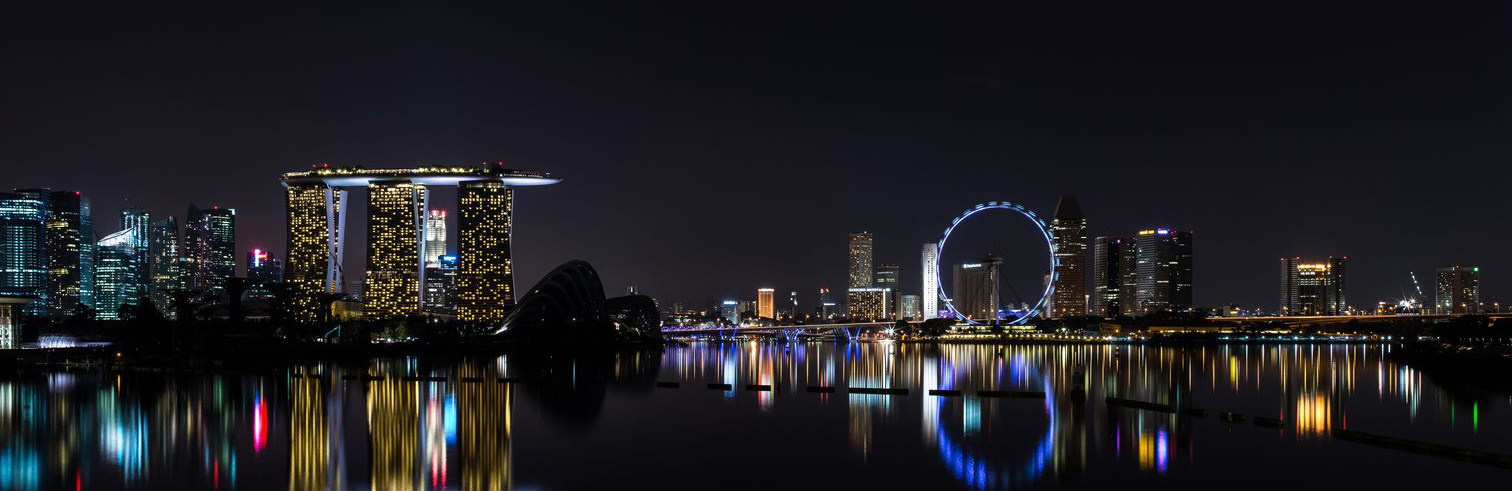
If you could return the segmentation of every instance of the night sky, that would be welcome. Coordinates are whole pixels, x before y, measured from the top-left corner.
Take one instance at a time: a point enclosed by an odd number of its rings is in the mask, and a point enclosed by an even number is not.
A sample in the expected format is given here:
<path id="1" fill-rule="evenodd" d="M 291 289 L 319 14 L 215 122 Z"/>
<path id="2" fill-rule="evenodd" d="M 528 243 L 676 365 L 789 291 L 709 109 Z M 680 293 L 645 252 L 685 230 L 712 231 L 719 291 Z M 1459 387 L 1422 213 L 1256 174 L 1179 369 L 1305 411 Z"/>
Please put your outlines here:
<path id="1" fill-rule="evenodd" d="M 1089 235 L 1124 235 L 1155 224 L 1195 231 L 1196 302 L 1276 308 L 1278 257 L 1349 255 L 1352 305 L 1400 296 L 1411 270 L 1426 282 L 1435 266 L 1481 265 L 1485 300 L 1504 299 L 1512 281 L 1506 206 L 1512 154 L 1512 3 L 1328 2 L 1154 6 L 1147 2 L 997 2 L 991 8 L 896 8 L 877 3 L 834 6 L 761 2 L 644 6 L 539 2 L 526 8 L 466 7 L 413 1 L 408 9 L 317 5 L 234 7 L 205 2 L 169 7 L 135 2 L 99 6 L 8 6 L 0 21 L 0 187 L 77 188 L 93 198 L 98 232 L 108 233 L 124 200 L 181 218 L 188 203 L 237 207 L 240 247 L 284 248 L 284 204 L 278 174 L 319 162 L 375 168 L 490 161 L 558 174 L 563 184 L 516 193 L 516 287 L 525 289 L 553 266 L 575 257 L 595 264 L 612 296 L 632 285 L 666 303 L 753 297 L 758 286 L 801 290 L 806 303 L 821 284 L 844 289 L 847 231 L 874 231 L 879 262 L 901 262 L 908 293 L 918 293 L 918 247 L 938 236 L 953 216 L 978 201 L 1010 199 L 1049 215 L 1061 193 L 1077 194 L 1090 222 Z M 363 221 L 349 222 L 349 272 L 361 270 Z M 1026 246 L 982 246 L 1039 257 Z M 453 193 L 441 193 L 441 207 L 455 208 Z"/>

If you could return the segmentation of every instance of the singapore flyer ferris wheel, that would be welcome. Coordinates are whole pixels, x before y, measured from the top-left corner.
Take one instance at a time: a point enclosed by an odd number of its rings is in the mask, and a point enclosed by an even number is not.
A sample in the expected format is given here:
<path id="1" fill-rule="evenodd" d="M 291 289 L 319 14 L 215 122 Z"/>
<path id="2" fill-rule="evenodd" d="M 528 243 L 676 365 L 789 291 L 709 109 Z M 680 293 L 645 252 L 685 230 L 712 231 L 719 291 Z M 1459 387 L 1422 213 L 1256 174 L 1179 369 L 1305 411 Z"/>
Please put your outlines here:
<path id="1" fill-rule="evenodd" d="M 991 210 L 1012 212 L 1027 218 L 1036 228 L 1047 244 L 1048 266 L 1048 280 L 1039 298 L 1031 308 L 1017 313 L 1010 313 L 1005 320 L 1010 324 L 1021 324 L 1039 315 L 1047 306 L 1053 293 L 1056 281 L 1058 260 L 1055 255 L 1056 245 L 1047 223 L 1032 211 L 1018 204 L 1005 201 L 991 201 L 975 205 L 953 219 L 938 242 L 938 257 L 943 257 L 950 238 L 955 229 L 969 218 L 983 212 Z M 969 324 L 980 324 L 984 319 L 974 318 L 961 312 L 955 304 L 950 292 L 947 292 L 940 272 L 945 268 L 935 268 L 934 274 L 939 297 L 953 317 L 963 320 Z M 994 312 L 998 306 L 991 306 Z"/>

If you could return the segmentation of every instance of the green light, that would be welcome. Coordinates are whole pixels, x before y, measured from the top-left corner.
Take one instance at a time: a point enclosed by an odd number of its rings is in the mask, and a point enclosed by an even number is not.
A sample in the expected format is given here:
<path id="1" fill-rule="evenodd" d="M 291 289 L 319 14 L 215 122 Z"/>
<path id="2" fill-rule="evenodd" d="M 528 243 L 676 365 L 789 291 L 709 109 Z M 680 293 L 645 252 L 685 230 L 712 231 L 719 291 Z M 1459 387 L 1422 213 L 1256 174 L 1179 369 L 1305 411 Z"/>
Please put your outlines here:
<path id="1" fill-rule="evenodd" d="M 1472 406 L 1472 414 L 1473 430 L 1478 433 L 1478 401 Z"/>

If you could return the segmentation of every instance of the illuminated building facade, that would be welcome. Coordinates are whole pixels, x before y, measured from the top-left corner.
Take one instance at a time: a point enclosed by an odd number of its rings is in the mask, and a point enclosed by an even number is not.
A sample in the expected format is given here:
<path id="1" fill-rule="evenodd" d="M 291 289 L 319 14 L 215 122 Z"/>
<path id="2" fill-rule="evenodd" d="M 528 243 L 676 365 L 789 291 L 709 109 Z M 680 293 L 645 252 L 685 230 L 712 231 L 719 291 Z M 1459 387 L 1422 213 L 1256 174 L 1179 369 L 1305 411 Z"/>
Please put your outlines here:
<path id="1" fill-rule="evenodd" d="M 873 287 L 874 276 L 873 269 L 873 233 L 863 231 L 863 232 L 849 234 L 849 286 L 853 288 L 858 287 Z"/>
<path id="2" fill-rule="evenodd" d="M 869 287 L 853 287 L 848 290 L 847 297 L 848 315 L 853 319 L 875 320 L 886 319 L 892 294 L 891 290 L 885 288 Z"/>
<path id="3" fill-rule="evenodd" d="M 0 349 L 16 349 L 20 347 L 20 333 L 23 317 L 21 312 L 25 305 L 35 303 L 37 299 L 27 296 L 15 296 L 0 294 Z"/>
<path id="4" fill-rule="evenodd" d="M 827 287 L 821 287 L 819 291 L 819 315 L 823 318 L 829 318 L 838 314 L 838 309 L 836 304 L 831 297 L 830 289 Z"/>
<path id="5" fill-rule="evenodd" d="M 930 242 L 924 244 L 921 251 L 923 288 L 921 297 L 922 319 L 930 319 L 938 317 L 939 309 L 938 301 L 939 297 L 939 249 L 937 243 Z"/>
<path id="6" fill-rule="evenodd" d="M 248 286 L 247 293 L 249 297 L 264 300 L 273 299 L 273 293 L 270 285 L 281 283 L 283 278 L 284 270 L 282 261 L 275 257 L 273 253 L 261 248 L 255 248 L 247 252 L 247 278 L 252 283 Z"/>
<path id="7" fill-rule="evenodd" d="M 1093 277 L 1090 315 L 1112 318 L 1136 312 L 1135 292 L 1137 288 L 1137 271 L 1135 260 L 1136 248 L 1133 239 L 1118 237 L 1099 237 L 1094 240 L 1093 255 Z"/>
<path id="8" fill-rule="evenodd" d="M 365 315 L 372 318 L 390 318 L 405 317 L 419 312 L 422 307 L 421 278 L 423 274 L 421 255 L 424 248 L 422 231 L 428 202 L 426 187 L 404 180 L 369 182 L 368 221 L 368 246 L 363 298 Z"/>
<path id="9" fill-rule="evenodd" d="M 739 302 L 735 300 L 724 300 L 721 304 L 720 313 L 721 317 L 727 321 L 728 323 L 738 325 L 740 320 L 739 313 Z"/>
<path id="10" fill-rule="evenodd" d="M 454 255 L 441 255 L 433 265 L 427 265 L 424 277 L 424 296 L 425 312 L 444 315 L 454 315 L 456 307 L 455 289 L 458 267 L 458 257 Z"/>
<path id="11" fill-rule="evenodd" d="M 181 270 L 182 264 L 178 225 L 176 218 L 170 216 L 152 223 L 148 228 L 148 253 L 150 263 L 148 269 L 149 296 L 159 311 L 170 317 L 176 315 L 173 298 L 175 292 L 184 289 Z"/>
<path id="12" fill-rule="evenodd" d="M 190 204 L 184 229 L 185 287 L 192 290 L 209 292 L 216 296 L 223 294 L 226 280 L 235 276 L 235 209 L 216 206 L 204 210 Z"/>
<path id="13" fill-rule="evenodd" d="M 50 207 L 46 227 L 47 292 L 46 305 L 50 317 L 56 321 L 65 319 L 78 311 L 81 305 L 87 307 L 94 305 L 95 280 L 95 248 L 96 238 L 93 226 L 90 200 L 77 191 L 51 191 Z"/>
<path id="14" fill-rule="evenodd" d="M 1477 314 L 1483 312 L 1483 307 L 1481 301 L 1479 284 L 1480 276 L 1478 267 L 1452 266 L 1436 270 L 1435 309 L 1438 314 Z"/>
<path id="15" fill-rule="evenodd" d="M 1086 238 L 1087 222 L 1074 196 L 1066 195 L 1059 200 L 1050 229 L 1055 247 L 1054 254 L 1057 260 L 1050 313 L 1052 319 L 1087 315 L 1087 301 L 1085 284 Z"/>
<path id="16" fill-rule="evenodd" d="M 447 240 L 446 211 L 441 209 L 431 209 L 426 217 L 424 229 L 425 237 L 424 263 L 427 267 L 438 265 L 441 256 L 447 255 Z"/>
<path id="17" fill-rule="evenodd" d="M 424 167 L 408 169 L 368 169 L 320 164 L 307 171 L 285 173 L 281 179 L 288 192 L 288 243 L 285 280 L 295 304 L 294 318 L 306 322 L 319 321 L 324 310 L 323 295 L 340 292 L 345 281 L 341 272 L 346 207 L 350 205 L 346 188 L 364 187 L 369 189 L 369 206 L 382 199 L 383 216 L 375 218 L 385 222 L 374 228 L 405 236 L 369 237 L 369 241 L 384 240 L 382 247 L 368 246 L 371 262 L 374 249 L 382 249 L 380 262 L 386 264 L 380 283 L 394 288 L 383 294 L 373 291 L 373 284 L 363 282 L 364 300 L 383 295 L 382 304 L 405 304 L 404 310 L 383 309 L 373 314 L 383 317 L 399 311 L 415 312 L 422 307 L 424 231 L 425 208 L 409 214 L 413 221 L 402 220 L 406 207 L 391 200 L 405 201 L 403 193 L 383 188 L 394 186 L 374 183 L 407 183 L 410 189 L 409 203 L 419 203 L 418 196 L 431 186 L 458 186 L 458 270 L 455 285 L 457 319 L 471 321 L 500 321 L 514 302 L 510 245 L 513 187 L 555 184 L 561 181 L 549 174 L 509 169 L 495 163 L 477 167 Z M 410 289 L 408 279 L 393 280 L 388 273 L 410 268 L 415 287 Z M 391 256 L 401 248 L 413 257 L 403 260 Z M 402 303 L 397 296 L 402 289 L 404 297 Z"/>
<path id="18" fill-rule="evenodd" d="M 501 322 L 516 300 L 513 284 L 513 264 L 511 247 L 513 202 L 513 188 L 500 180 L 463 181 L 459 186 L 458 270 L 456 284 L 456 318 L 464 321 Z"/>
<path id="19" fill-rule="evenodd" d="M 97 243 L 96 274 L 96 320 L 117 320 L 121 318 L 119 314 L 123 307 L 137 305 L 146 293 L 142 288 L 145 282 L 140 278 L 139 253 L 135 246 L 137 229 L 128 228 L 106 236 Z"/>
<path id="20" fill-rule="evenodd" d="M 952 303 L 960 313 L 975 321 L 990 321 L 998 318 L 998 311 L 1001 305 L 1000 282 L 1000 270 L 1002 259 L 990 255 L 975 263 L 964 263 L 955 265 L 953 277 Z"/>
<path id="21" fill-rule="evenodd" d="M 920 304 L 920 296 L 916 295 L 900 295 L 901 300 L 899 304 L 897 319 L 916 320 L 921 319 Z"/>
<path id="22" fill-rule="evenodd" d="M 151 244 L 151 214 L 145 209 L 127 207 L 119 210 L 119 230 L 132 230 L 129 236 L 131 241 L 130 245 L 135 251 L 133 255 L 137 270 L 132 276 L 140 283 L 135 290 L 151 299 L 154 293 L 152 281 L 153 260 Z"/>
<path id="23" fill-rule="evenodd" d="M 1192 310 L 1192 232 L 1173 231 L 1165 228 L 1141 230 L 1135 238 L 1137 279 L 1136 284 L 1136 306 L 1138 315 L 1161 311 L 1181 312 Z"/>
<path id="24" fill-rule="evenodd" d="M 1345 275 L 1346 257 L 1330 257 L 1325 262 L 1305 262 L 1298 258 L 1281 258 L 1281 303 L 1279 309 L 1281 315 L 1313 316 L 1318 315 L 1345 315 L 1349 313 L 1345 291 Z"/>
<path id="25" fill-rule="evenodd" d="M 348 192 L 319 182 L 290 183 L 285 180 L 287 203 L 287 228 L 285 286 L 288 290 L 291 316 L 299 322 L 311 323 L 321 320 L 326 308 L 325 297 L 343 290 L 342 259 L 342 235 L 349 205 Z"/>
<path id="26" fill-rule="evenodd" d="M 21 310 L 27 316 L 44 317 L 48 315 L 48 261 L 46 251 L 47 226 L 51 194 L 45 190 L 21 190 L 15 193 L 0 194 L 0 294 L 36 297 L 39 301 L 27 303 Z"/>
<path id="27" fill-rule="evenodd" d="M 774 289 L 770 288 L 760 288 L 757 293 L 757 302 L 756 313 L 758 318 L 775 319 Z"/>

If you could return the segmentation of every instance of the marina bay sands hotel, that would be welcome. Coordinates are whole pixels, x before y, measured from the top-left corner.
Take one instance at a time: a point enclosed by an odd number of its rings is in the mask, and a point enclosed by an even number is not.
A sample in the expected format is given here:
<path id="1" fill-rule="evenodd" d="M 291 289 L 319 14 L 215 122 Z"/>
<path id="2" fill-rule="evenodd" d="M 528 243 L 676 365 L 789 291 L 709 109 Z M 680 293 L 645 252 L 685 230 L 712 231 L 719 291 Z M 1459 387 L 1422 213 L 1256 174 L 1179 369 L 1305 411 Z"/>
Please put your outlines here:
<path id="1" fill-rule="evenodd" d="M 343 284 L 342 260 L 345 223 L 351 206 L 349 189 L 367 188 L 367 252 L 363 294 L 365 316 L 372 318 L 403 317 L 421 312 L 425 269 L 422 253 L 425 249 L 425 222 L 429 205 L 429 187 L 452 186 L 458 187 L 458 258 L 456 282 L 456 319 L 467 321 L 501 321 L 515 299 L 512 281 L 513 265 L 510 249 L 513 187 L 551 185 L 561 181 L 546 173 L 508 169 L 497 163 L 474 167 L 425 167 L 409 169 L 368 169 L 320 164 L 311 170 L 285 173 L 280 178 L 287 191 L 287 243 L 284 282 L 289 292 L 290 311 L 295 321 L 318 322 Z"/>

